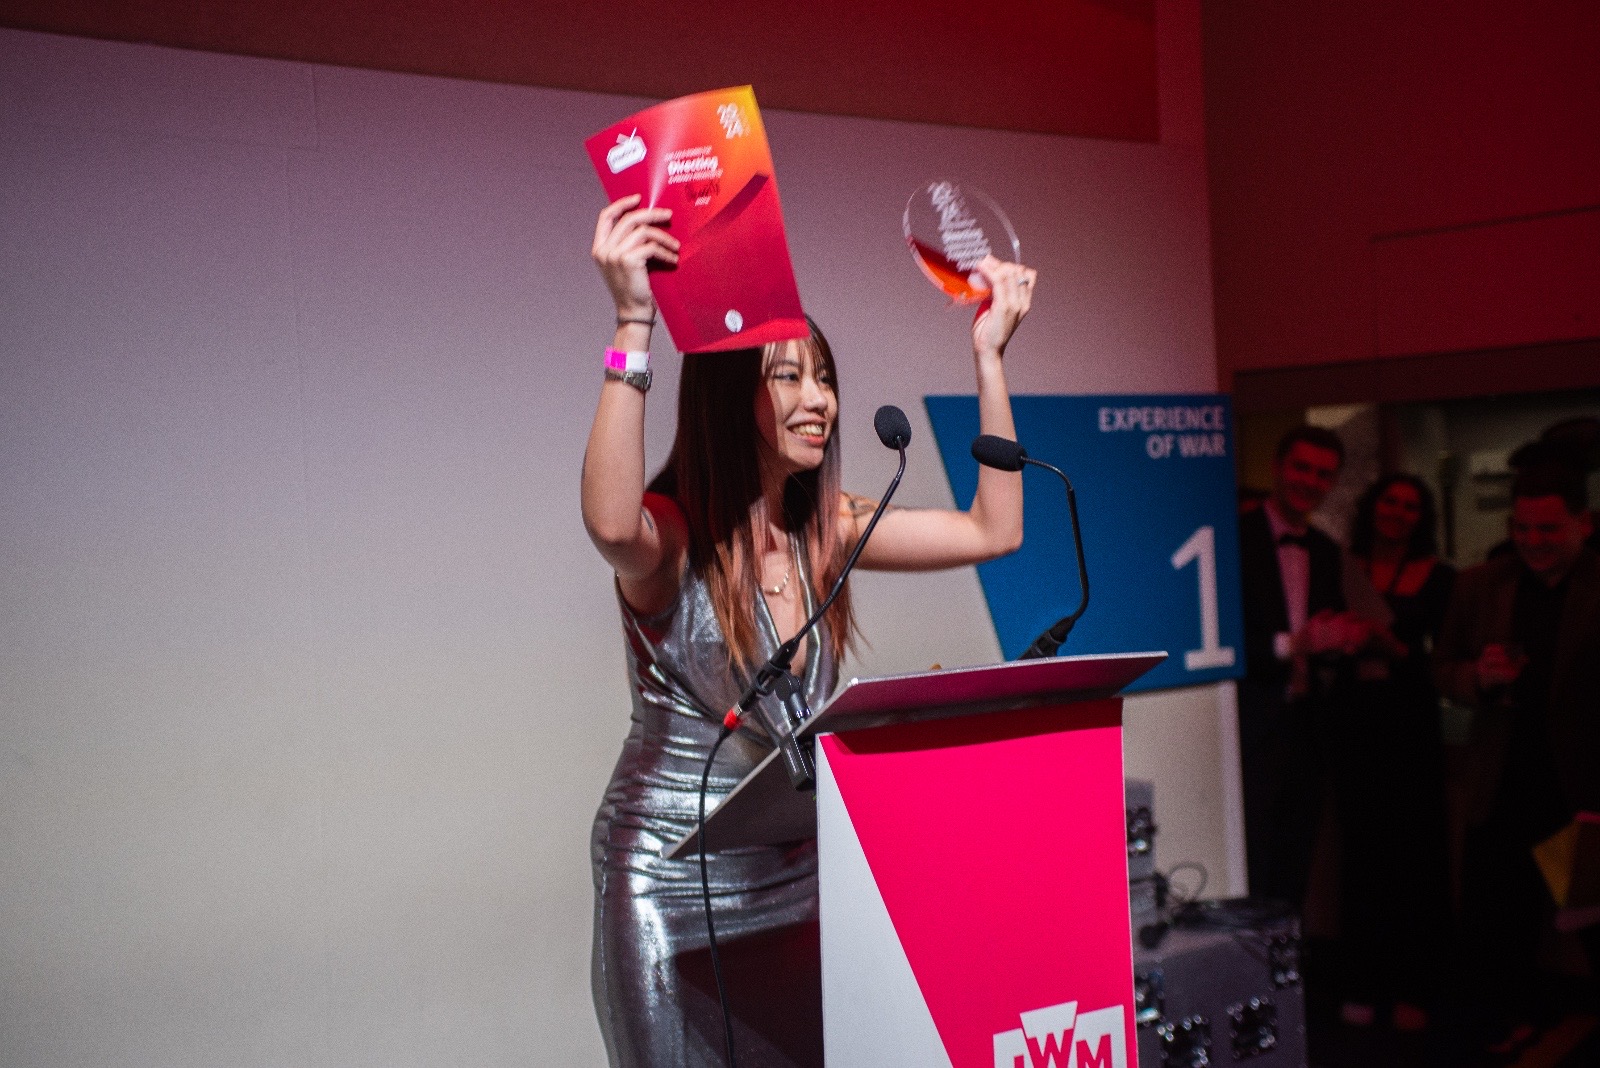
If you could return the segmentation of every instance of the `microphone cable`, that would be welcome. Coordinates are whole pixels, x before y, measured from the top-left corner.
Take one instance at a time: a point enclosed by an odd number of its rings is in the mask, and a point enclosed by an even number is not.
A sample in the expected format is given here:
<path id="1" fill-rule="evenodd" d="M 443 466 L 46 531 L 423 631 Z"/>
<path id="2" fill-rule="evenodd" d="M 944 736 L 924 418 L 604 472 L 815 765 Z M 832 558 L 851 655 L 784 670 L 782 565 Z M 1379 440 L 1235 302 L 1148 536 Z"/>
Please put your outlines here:
<path id="1" fill-rule="evenodd" d="M 770 695 L 779 676 L 786 675 L 803 637 L 818 624 L 833 603 L 901 481 L 907 462 L 906 449 L 911 439 L 911 429 L 905 413 L 894 405 L 884 405 L 875 412 L 874 427 L 882 444 L 899 452 L 899 466 L 886 492 L 845 563 L 826 599 L 791 639 L 787 640 L 760 670 L 738 703 L 725 714 L 704 766 L 698 796 L 697 821 L 698 858 L 710 956 L 723 1024 L 728 1068 L 737 1068 L 732 1022 L 715 930 L 706 845 L 706 802 L 711 771 L 717 752 L 761 697 Z M 772 739 L 781 749 L 785 744 L 799 750 L 791 731 L 799 724 L 790 724 L 789 737 Z M 784 754 L 792 769 L 804 760 Z"/>
<path id="2" fill-rule="evenodd" d="M 730 1010 L 721 967 L 714 925 L 714 912 L 710 893 L 706 841 L 706 801 L 711 770 L 717 753 L 734 729 L 724 722 L 706 760 L 699 791 L 697 824 L 698 842 L 698 858 L 702 887 L 702 893 L 708 938 L 709 950 L 723 1023 L 726 1053 L 728 1068 L 736 1068 L 737 1064 Z"/>

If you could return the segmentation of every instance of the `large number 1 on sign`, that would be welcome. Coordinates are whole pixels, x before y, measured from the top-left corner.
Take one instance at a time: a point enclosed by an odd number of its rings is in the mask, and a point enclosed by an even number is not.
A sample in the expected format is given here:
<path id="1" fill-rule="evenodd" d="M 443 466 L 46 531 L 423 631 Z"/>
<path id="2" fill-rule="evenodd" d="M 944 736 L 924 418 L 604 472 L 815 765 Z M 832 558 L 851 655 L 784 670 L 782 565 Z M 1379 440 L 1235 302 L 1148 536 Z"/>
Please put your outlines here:
<path id="1" fill-rule="evenodd" d="M 1192 561 L 1198 561 L 1201 648 L 1185 652 L 1185 668 L 1190 671 L 1212 668 L 1231 667 L 1235 662 L 1235 649 L 1220 645 L 1220 626 L 1215 549 L 1215 531 L 1211 525 L 1203 525 L 1172 555 L 1171 565 L 1180 570 Z"/>

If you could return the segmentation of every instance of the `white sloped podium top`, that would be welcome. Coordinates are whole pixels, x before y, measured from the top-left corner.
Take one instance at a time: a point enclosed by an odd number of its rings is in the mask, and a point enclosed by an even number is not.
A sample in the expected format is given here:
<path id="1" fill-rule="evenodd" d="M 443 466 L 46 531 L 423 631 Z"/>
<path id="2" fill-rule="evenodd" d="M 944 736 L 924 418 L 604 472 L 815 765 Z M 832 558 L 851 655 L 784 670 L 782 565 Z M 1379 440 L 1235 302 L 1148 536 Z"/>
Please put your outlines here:
<path id="1" fill-rule="evenodd" d="M 1100 699 L 1114 695 L 1167 657 L 1165 651 L 1117 654 L 1053 657 L 866 679 L 852 678 L 796 732 L 799 739 L 819 734 Z M 706 816 L 707 835 L 714 848 L 721 849 L 804 840 L 816 836 L 815 797 L 792 788 L 776 748 Z M 691 832 L 663 852 L 668 859 L 689 855 L 698 849 L 698 832 Z"/>

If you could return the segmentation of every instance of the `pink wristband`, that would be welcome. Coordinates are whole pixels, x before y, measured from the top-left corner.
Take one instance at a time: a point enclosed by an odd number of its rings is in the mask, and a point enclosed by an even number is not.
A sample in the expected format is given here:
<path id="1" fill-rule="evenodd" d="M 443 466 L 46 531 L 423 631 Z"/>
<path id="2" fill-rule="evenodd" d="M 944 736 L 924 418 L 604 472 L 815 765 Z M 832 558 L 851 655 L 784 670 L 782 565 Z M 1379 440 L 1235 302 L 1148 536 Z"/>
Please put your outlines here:
<path id="1" fill-rule="evenodd" d="M 646 351 L 633 351 L 627 352 L 608 347 L 605 352 L 605 368 L 621 372 L 641 372 L 649 369 L 650 361 L 650 353 Z"/>

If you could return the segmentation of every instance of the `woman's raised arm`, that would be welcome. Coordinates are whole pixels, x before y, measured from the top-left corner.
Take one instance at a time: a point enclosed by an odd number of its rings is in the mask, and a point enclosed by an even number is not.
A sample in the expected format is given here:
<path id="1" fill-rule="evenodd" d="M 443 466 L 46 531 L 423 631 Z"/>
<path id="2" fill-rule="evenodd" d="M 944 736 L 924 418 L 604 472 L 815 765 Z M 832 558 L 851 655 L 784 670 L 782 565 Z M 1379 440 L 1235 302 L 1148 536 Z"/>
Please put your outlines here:
<path id="1" fill-rule="evenodd" d="M 605 377 L 583 462 L 581 497 L 584 526 L 603 557 L 615 568 L 626 599 L 636 608 L 647 611 L 661 606 L 675 592 L 677 558 L 686 543 L 681 515 L 668 500 L 645 496 L 644 439 L 645 392 L 620 378 Z M 647 266 L 651 258 L 675 264 L 679 242 L 661 227 L 671 218 L 667 209 L 638 209 L 641 198 L 635 194 L 609 204 L 598 216 L 592 253 L 616 305 L 617 325 L 611 347 L 622 352 L 647 351 L 656 310 L 649 286 Z M 663 575 L 670 571 L 663 591 Z"/>
<path id="2" fill-rule="evenodd" d="M 885 514 L 861 556 L 861 566 L 879 570 L 931 570 L 975 564 L 1013 552 L 1021 545 L 1023 533 L 1023 495 L 1021 474 L 981 467 L 975 497 L 968 511 L 937 509 L 893 509 Z M 981 432 L 1010 439 L 1016 436 L 1003 364 L 1004 349 L 1030 307 L 1038 272 L 988 256 L 978 268 L 989 282 L 992 295 L 976 316 L 972 331 Z M 852 542 L 871 514 L 875 502 L 848 496 L 843 505 L 848 517 L 844 527 Z"/>

